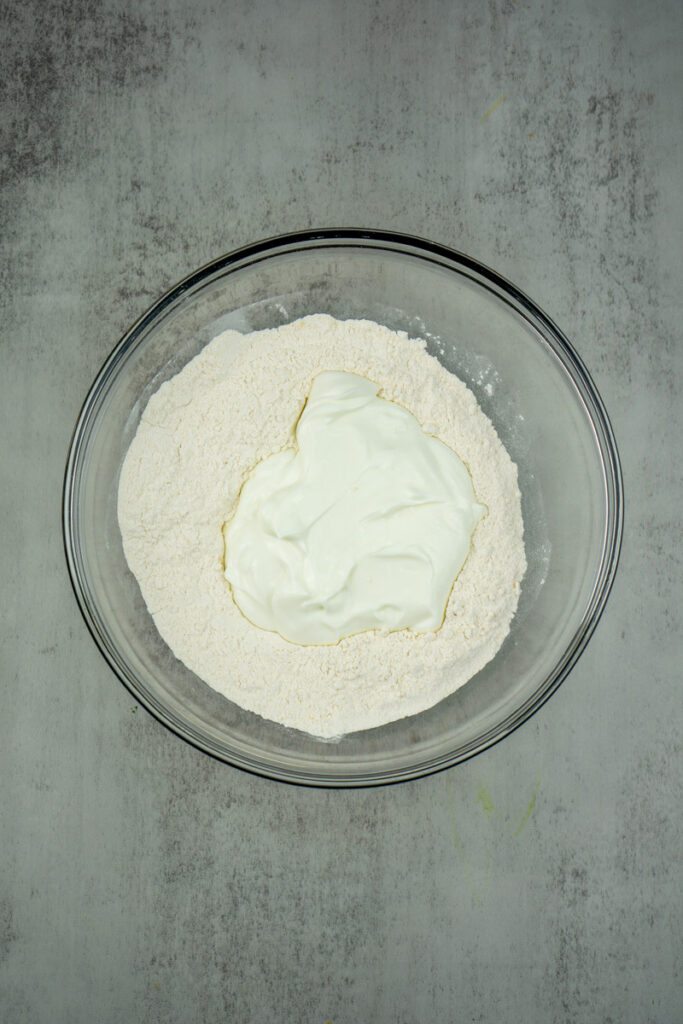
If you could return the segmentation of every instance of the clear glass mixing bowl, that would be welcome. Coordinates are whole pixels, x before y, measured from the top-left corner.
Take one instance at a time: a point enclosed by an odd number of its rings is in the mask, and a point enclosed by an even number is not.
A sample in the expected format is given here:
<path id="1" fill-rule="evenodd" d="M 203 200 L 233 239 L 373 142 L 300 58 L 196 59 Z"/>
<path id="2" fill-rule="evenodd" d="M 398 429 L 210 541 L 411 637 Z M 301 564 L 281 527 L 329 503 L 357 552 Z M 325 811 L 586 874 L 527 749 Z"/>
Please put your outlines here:
<path id="1" fill-rule="evenodd" d="M 524 294 L 486 267 L 443 246 L 391 232 L 337 229 L 303 232 L 257 243 L 218 259 L 182 281 L 145 313 L 116 346 L 95 380 L 77 422 L 66 468 L 63 508 L 65 550 L 75 594 L 87 624 L 106 659 L 137 700 L 175 732 L 204 751 L 234 765 L 279 779 L 316 785 L 343 786 L 386 783 L 423 775 L 470 757 L 513 731 L 551 695 L 574 665 L 596 625 L 615 575 L 620 546 L 623 510 L 622 482 L 616 445 L 603 404 L 582 362 L 559 330 Z M 522 497 L 528 570 L 510 634 L 495 658 L 471 681 L 435 707 L 415 716 L 329 743 L 268 721 L 224 699 L 178 661 L 158 634 L 124 557 L 115 510 L 120 467 L 149 397 L 220 331 L 231 328 L 247 333 L 322 311 L 340 319 L 366 318 L 426 339 L 431 353 L 468 384 L 518 467 Z"/>

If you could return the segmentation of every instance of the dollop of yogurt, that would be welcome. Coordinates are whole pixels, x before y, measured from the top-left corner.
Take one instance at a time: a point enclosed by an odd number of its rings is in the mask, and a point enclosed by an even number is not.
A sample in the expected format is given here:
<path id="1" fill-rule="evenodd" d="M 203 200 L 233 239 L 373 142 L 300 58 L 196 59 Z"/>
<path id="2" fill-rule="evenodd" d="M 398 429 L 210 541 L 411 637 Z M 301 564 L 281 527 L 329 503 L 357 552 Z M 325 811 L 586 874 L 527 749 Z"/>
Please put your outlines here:
<path id="1" fill-rule="evenodd" d="M 361 376 L 344 372 L 324 372 L 317 376 L 295 430 L 295 446 L 276 453 L 258 464 L 244 483 L 234 515 L 223 527 L 226 578 L 238 607 L 253 624 L 301 645 L 335 644 L 344 637 L 369 630 L 429 632 L 440 628 L 452 586 L 468 555 L 472 533 L 487 509 L 477 502 L 468 470 L 452 449 L 424 431 L 406 408 L 378 396 L 378 386 Z"/>

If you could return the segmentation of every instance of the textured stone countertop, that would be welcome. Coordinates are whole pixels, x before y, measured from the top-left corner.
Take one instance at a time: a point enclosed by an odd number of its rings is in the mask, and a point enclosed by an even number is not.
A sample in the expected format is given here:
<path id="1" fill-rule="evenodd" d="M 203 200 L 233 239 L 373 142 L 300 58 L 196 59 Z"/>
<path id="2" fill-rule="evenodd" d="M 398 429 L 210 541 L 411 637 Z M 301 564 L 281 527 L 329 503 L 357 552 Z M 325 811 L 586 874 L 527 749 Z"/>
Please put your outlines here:
<path id="1" fill-rule="evenodd" d="M 0 416 L 2 420 L 0 814 L 0 1019 L 6 1024 L 188 1024 L 223 1021 L 301 1024 L 517 1024 L 672 1024 L 681 1019 L 679 859 L 680 851 L 680 551 L 679 514 L 681 259 L 681 4 L 673 0 L 489 0 L 238 2 L 32 0 L 4 7 Z M 173 282 L 212 257 L 252 240 L 299 228 L 334 224 L 386 227 L 432 238 L 480 258 L 534 297 L 570 337 L 593 374 L 611 416 L 623 461 L 628 511 L 620 570 L 603 619 L 580 662 L 552 700 L 511 737 L 469 762 L 421 781 L 383 789 L 334 792 L 282 786 L 214 762 L 167 731 L 135 703 L 101 658 L 79 615 L 65 568 L 60 521 L 62 475 L 73 425 L 93 376 L 124 329 Z"/>

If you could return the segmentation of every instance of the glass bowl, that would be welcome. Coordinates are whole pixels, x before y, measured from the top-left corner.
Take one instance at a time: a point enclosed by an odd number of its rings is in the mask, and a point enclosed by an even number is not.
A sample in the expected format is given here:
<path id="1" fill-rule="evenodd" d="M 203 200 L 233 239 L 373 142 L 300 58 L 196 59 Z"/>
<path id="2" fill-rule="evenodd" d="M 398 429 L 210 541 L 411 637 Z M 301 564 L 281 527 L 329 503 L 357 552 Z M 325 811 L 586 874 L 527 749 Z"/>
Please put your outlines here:
<path id="1" fill-rule="evenodd" d="M 417 777 L 460 762 L 500 740 L 533 714 L 568 675 L 596 626 L 616 572 L 622 531 L 623 495 L 618 453 L 604 406 L 583 364 L 565 337 L 533 302 L 500 276 L 465 255 L 420 239 L 383 231 L 331 229 L 302 232 L 256 243 L 213 261 L 174 287 L 134 324 L 109 356 L 89 392 L 77 422 L 67 462 L 63 502 L 64 539 L 69 572 L 84 619 L 107 661 L 138 701 L 177 734 L 204 751 L 233 765 L 281 780 L 324 786 L 372 785 Z M 417 715 L 331 742 L 270 722 L 226 700 L 179 662 L 158 634 L 125 559 L 115 511 L 120 467 L 149 397 L 221 331 L 231 328 L 244 333 L 283 324 L 308 314 L 325 312 L 339 319 L 366 318 L 426 339 L 429 351 L 469 386 L 519 469 L 528 568 L 511 631 L 495 658 L 467 684 L 432 708 Z"/>

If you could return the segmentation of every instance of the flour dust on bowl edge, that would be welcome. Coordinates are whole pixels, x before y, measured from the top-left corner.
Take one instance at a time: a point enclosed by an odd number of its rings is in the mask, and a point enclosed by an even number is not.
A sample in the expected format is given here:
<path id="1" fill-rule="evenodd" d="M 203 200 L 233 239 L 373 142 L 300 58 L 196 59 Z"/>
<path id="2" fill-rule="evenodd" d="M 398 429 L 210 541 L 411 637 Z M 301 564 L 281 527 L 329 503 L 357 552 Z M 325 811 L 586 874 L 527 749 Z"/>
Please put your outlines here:
<path id="1" fill-rule="evenodd" d="M 86 399 L 76 425 L 66 467 L 63 506 L 65 552 L 74 590 L 85 621 L 104 656 L 134 697 L 172 730 L 200 749 L 228 763 L 278 780 L 332 787 L 382 784 L 418 777 L 465 760 L 503 738 L 534 713 L 565 678 L 589 640 L 605 604 L 617 568 L 623 521 L 623 487 L 615 440 L 602 401 L 583 364 L 565 337 L 533 302 L 497 274 L 464 255 L 434 243 L 390 232 L 354 228 L 299 232 L 253 244 L 213 261 L 175 286 L 133 325 L 105 362 Z M 117 491 L 121 466 L 150 396 L 189 362 L 215 336 L 229 328 L 246 333 L 284 324 L 312 313 L 327 313 L 339 320 L 366 319 L 426 340 L 428 351 L 469 386 L 518 468 L 528 567 L 510 634 L 493 660 L 454 694 L 422 713 L 329 742 L 270 722 L 235 705 L 209 687 L 175 658 L 158 633 L 125 560 L 117 518 Z"/>

